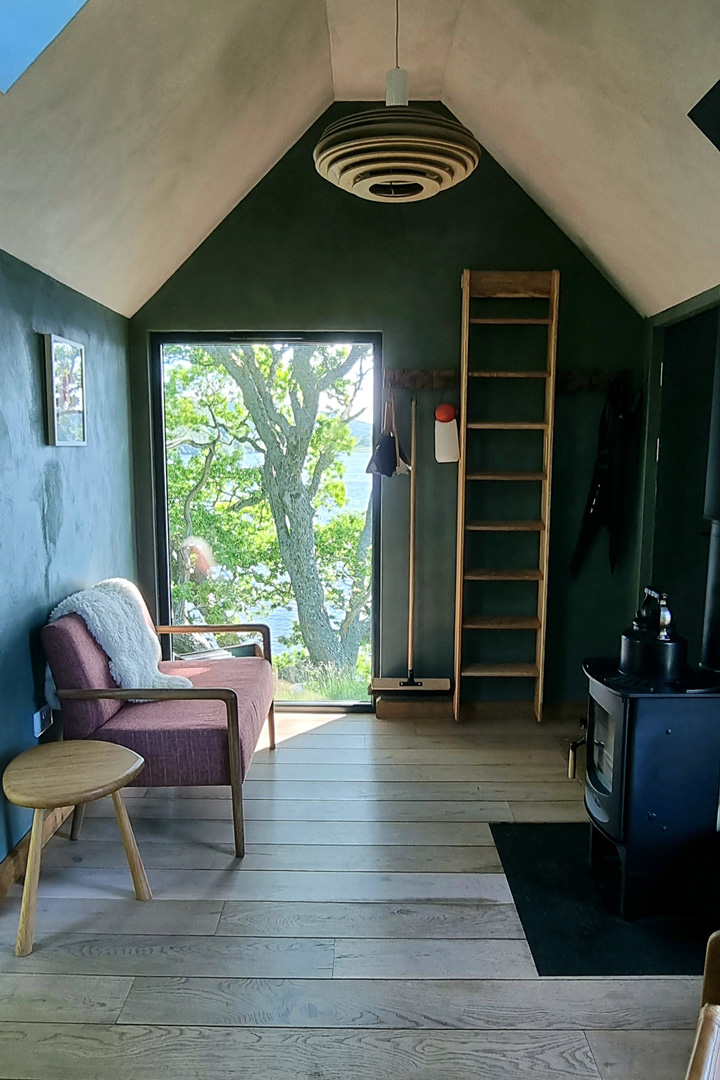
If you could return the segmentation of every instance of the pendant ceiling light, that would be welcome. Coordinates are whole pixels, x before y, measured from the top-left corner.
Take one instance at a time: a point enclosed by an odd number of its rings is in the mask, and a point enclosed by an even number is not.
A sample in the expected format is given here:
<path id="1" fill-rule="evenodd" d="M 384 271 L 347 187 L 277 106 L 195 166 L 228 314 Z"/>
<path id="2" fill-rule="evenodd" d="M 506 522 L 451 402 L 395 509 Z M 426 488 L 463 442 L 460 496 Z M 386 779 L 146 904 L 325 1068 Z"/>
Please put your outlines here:
<path id="1" fill-rule="evenodd" d="M 395 68 L 387 72 L 386 108 L 354 114 L 331 125 L 324 131 L 314 151 L 314 161 L 319 174 L 340 188 L 367 200 L 394 203 L 417 201 L 428 198 L 464 180 L 477 166 L 481 150 L 472 132 L 456 121 L 409 105 L 407 72 L 399 67 L 399 0 L 396 0 L 395 45 Z"/>

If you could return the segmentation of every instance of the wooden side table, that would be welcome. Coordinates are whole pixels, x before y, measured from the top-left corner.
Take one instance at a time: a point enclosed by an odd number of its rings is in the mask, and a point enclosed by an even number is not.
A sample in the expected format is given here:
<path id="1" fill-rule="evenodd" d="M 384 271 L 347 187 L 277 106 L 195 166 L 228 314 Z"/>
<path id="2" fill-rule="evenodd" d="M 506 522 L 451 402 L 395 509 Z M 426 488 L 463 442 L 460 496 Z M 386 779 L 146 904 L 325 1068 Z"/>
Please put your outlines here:
<path id="1" fill-rule="evenodd" d="M 34 813 L 15 952 L 19 956 L 26 956 L 32 952 L 45 811 L 65 806 L 86 804 L 111 793 L 137 899 L 142 901 L 151 899 L 151 891 L 120 789 L 132 781 L 144 767 L 144 759 L 132 750 L 113 743 L 88 740 L 74 740 L 66 742 L 54 742 L 35 747 L 21 754 L 8 765 L 3 776 L 3 790 L 9 800 L 17 805 L 34 808 Z"/>

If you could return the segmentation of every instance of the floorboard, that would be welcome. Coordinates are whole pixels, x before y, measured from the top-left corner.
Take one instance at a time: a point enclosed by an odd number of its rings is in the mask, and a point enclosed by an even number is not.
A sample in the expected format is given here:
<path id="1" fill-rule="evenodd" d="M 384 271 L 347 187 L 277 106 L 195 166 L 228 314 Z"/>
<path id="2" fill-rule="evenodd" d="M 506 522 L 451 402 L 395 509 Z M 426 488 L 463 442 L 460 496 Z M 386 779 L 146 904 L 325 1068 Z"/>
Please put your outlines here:
<path id="1" fill-rule="evenodd" d="M 113 1023 L 117 1020 L 133 984 L 133 979 L 107 975 L 91 976 L 74 976 L 19 973 L 13 974 L 0 974 L 0 1022 L 55 1023 Z"/>
<path id="2" fill-rule="evenodd" d="M 147 869 L 182 867 L 188 870 L 222 869 L 241 874 L 257 870 L 319 871 L 463 873 L 499 873 L 503 868 L 494 846 L 461 847 L 378 845 L 355 846 L 289 845 L 262 845 L 248 844 L 244 858 L 237 859 L 233 844 L 211 844 L 206 841 L 168 841 L 146 843 L 143 848 L 143 861 Z M 68 867 L 126 867 L 126 855 L 121 842 L 93 842 L 82 839 L 78 842 L 57 843 L 46 853 L 45 866 Z"/>
<path id="3" fill-rule="evenodd" d="M 249 845 L 293 845 L 296 849 L 318 845 L 364 846 L 381 845 L 454 847 L 493 846 L 489 824 L 482 822 L 463 823 L 428 821 L 313 821 L 291 820 L 263 821 L 252 819 L 246 822 L 246 840 Z M 139 843 L 184 841 L 190 843 L 229 844 L 233 842 L 232 823 L 226 815 L 226 820 L 217 820 L 159 817 L 141 817 L 133 812 L 133 827 Z M 117 841 L 117 827 L 114 818 L 96 816 L 86 818 L 82 834 L 83 841 Z M 69 834 L 69 826 L 61 832 L 66 838 Z"/>
<path id="4" fill-rule="evenodd" d="M 451 874 L 407 873 L 255 871 L 229 873 L 224 870 L 208 870 L 191 873 L 182 869 L 160 869 L 148 874 L 154 897 L 160 900 L 256 900 L 331 901 L 471 900 L 481 903 L 512 903 L 512 898 L 504 875 L 499 873 L 457 873 Z M 131 884 L 128 869 L 75 867 L 67 868 L 47 866 L 40 879 L 39 895 L 69 899 L 80 898 L 123 898 L 129 895 Z M 15 885 L 11 892 L 20 891 Z"/>
<path id="5" fill-rule="evenodd" d="M 333 979 L 371 979 L 375 978 L 396 979 L 525 979 L 538 975 L 527 943 L 522 940 L 414 940 L 336 939 L 335 944 Z"/>
<path id="6" fill-rule="evenodd" d="M 555 778 L 546 782 L 458 781 L 447 780 L 438 782 L 378 781 L 346 781 L 330 779 L 310 781 L 280 779 L 276 780 L 246 780 L 243 785 L 243 796 L 246 803 L 254 800 L 291 801 L 392 801 L 418 800 L 425 803 L 441 801 L 554 801 L 577 800 L 580 786 L 555 772 Z M 230 798 L 229 787 L 186 787 L 174 789 L 150 789 L 147 798 L 160 798 L 159 792 L 166 792 L 166 797 L 179 800 L 186 799 Z"/>
<path id="7" fill-rule="evenodd" d="M 323 784 L 336 781 L 436 783 L 461 781 L 478 782 L 491 782 L 566 781 L 567 767 L 558 753 L 553 763 L 482 764 L 478 763 L 428 764 L 388 764 L 370 763 L 348 764 L 313 764 L 289 762 L 269 763 L 253 763 L 248 772 L 246 781 L 311 781 Z"/>
<path id="8" fill-rule="evenodd" d="M 250 978 L 331 978 L 334 950 L 332 940 L 277 938 L 235 938 L 231 937 L 130 935 L 106 934 L 89 935 L 63 933 L 41 936 L 30 956 L 18 958 L 5 947 L 0 953 L 0 972 L 76 975 L 102 975 L 110 969 L 117 975 L 181 975 L 191 969 L 196 976 L 230 976 Z"/>
<path id="9" fill-rule="evenodd" d="M 278 751 L 268 751 L 266 728 L 245 786 L 247 855 L 235 860 L 228 788 L 132 789 L 127 802 L 155 898 L 147 903 L 135 902 L 110 799 L 90 804 L 79 843 L 58 835 L 44 850 L 34 952 L 22 960 L 13 955 L 21 888 L 16 885 L 0 905 L 0 1080 L 271 1080 L 558 1080 L 668 1080 L 683 1075 L 699 1004 L 700 980 L 684 978 L 539 978 L 489 830 L 492 822 L 585 820 L 582 783 L 566 780 L 564 755 L 577 723 L 487 719 L 462 725 L 329 713 L 278 714 Z"/>
<path id="10" fill-rule="evenodd" d="M 120 1016 L 120 1023 L 227 1025 L 249 1027 L 391 1028 L 501 1030 L 618 1030 L 677 1029 L 694 1030 L 698 1011 L 699 979 L 621 980 L 617 979 L 431 980 L 282 980 L 205 979 L 187 978 L 136 978 Z"/>
<path id="11" fill-rule="evenodd" d="M 524 934 L 514 904 L 490 904 L 423 902 L 382 903 L 362 902 L 341 903 L 247 902 L 226 902 L 217 930 L 220 935 L 262 936 L 384 938 L 485 938 L 524 939 Z"/>
<path id="12" fill-rule="evenodd" d="M 349 1080 L 385 1080 L 539 1080 L 598 1080 L 599 1074 L 583 1032 L 443 1031 L 342 1030 L 192 1027 L 148 1025 L 74 1025 L 9 1023 L 0 1025 L 0 1077 L 25 1080 L 136 1080 L 140 1074 L 158 1080 L 259 1080 Z"/>
<path id="13" fill-rule="evenodd" d="M 506 800 L 475 800 L 433 802 L 432 807 L 423 801 L 344 800 L 334 801 L 328 799 L 300 800 L 266 798 L 262 799 L 247 799 L 244 804 L 245 821 L 337 821 L 448 822 L 489 822 L 514 820 Z M 136 801 L 131 808 L 131 821 L 141 818 L 183 818 L 193 820 L 230 820 L 231 812 L 229 800 L 209 797 L 190 799 L 151 796 Z M 115 817 L 112 802 L 103 798 L 87 807 L 87 816 Z"/>

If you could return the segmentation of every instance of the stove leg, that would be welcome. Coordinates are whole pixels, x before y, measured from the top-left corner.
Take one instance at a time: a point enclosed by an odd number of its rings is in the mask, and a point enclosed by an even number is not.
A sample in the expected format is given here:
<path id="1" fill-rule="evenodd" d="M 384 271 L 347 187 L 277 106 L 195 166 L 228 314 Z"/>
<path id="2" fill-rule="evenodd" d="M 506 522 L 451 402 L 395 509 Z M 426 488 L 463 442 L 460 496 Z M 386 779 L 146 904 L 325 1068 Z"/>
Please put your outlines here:
<path id="1" fill-rule="evenodd" d="M 615 845 L 598 830 L 591 821 L 590 825 L 589 844 L 589 854 L 591 862 L 595 862 L 614 860 L 618 857 Z"/>

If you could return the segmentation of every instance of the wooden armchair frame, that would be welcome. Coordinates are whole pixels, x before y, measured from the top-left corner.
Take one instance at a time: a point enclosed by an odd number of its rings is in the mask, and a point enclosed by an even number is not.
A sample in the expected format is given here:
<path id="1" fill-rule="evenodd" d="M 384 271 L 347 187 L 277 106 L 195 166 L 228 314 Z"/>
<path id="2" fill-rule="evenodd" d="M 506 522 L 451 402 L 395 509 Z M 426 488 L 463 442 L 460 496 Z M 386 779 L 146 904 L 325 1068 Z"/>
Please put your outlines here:
<path id="1" fill-rule="evenodd" d="M 720 930 L 710 936 L 707 947 L 702 990 L 701 1007 L 694 1045 L 685 1080 L 716 1080 L 720 1075 Z"/>
<path id="2" fill-rule="evenodd" d="M 237 694 L 232 688 L 220 687 L 216 688 L 156 689 L 140 688 L 116 689 L 57 690 L 58 698 L 62 700 L 90 701 L 107 699 L 124 701 L 217 700 L 224 702 L 227 718 L 229 766 L 235 849 L 237 858 L 242 858 L 245 852 L 238 702 Z M 263 657 L 272 663 L 269 626 L 262 624 L 231 624 L 227 625 L 193 626 L 159 626 L 155 628 L 158 634 L 184 634 L 202 632 L 219 633 L 244 632 L 260 632 L 263 643 Z M 72 825 L 71 838 L 78 839 L 84 813 L 84 805 L 75 808 Z M 276 748 L 273 700 L 268 713 L 269 741 L 271 751 Z"/>

